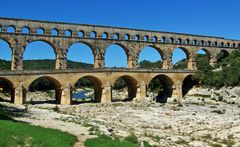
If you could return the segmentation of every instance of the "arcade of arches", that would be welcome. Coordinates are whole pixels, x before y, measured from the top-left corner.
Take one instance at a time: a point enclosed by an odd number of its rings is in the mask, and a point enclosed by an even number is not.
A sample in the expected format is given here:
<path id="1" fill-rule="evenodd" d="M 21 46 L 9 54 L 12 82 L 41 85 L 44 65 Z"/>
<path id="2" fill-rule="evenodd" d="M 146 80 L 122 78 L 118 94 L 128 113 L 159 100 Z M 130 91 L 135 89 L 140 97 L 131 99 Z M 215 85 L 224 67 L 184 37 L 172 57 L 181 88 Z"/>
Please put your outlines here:
<path id="1" fill-rule="evenodd" d="M 181 50 L 185 55 L 187 63 L 185 69 L 190 70 L 197 70 L 196 59 L 198 50 L 203 50 L 208 55 L 209 59 L 209 63 L 212 67 L 220 60 L 218 56 L 220 52 L 224 53 L 223 56 L 228 54 L 233 50 L 217 49 L 213 52 L 205 48 L 203 49 L 194 47 L 168 46 L 162 45 L 158 47 L 157 46 L 135 47 L 134 49 L 128 48 L 128 45 L 123 44 L 125 43 L 114 45 L 116 44 L 97 44 L 93 45 L 92 42 L 80 42 L 72 43 L 63 47 L 58 47 L 53 43 L 49 41 L 45 40 L 31 40 L 24 44 L 18 45 L 13 45 L 5 40 L 1 39 L 1 42 L 4 42 L 10 46 L 6 48 L 4 45 L 3 50 L 12 50 L 6 56 L 11 56 L 11 70 L 25 70 L 23 59 L 34 59 L 36 58 L 28 56 L 30 55 L 34 56 L 34 54 L 38 56 L 44 56 L 38 59 L 50 59 L 55 61 L 52 66 L 52 69 L 68 69 L 68 59 L 78 61 L 87 62 L 81 59 L 87 56 L 93 65 L 94 63 L 94 68 L 116 67 L 114 64 L 112 66 L 111 61 L 108 61 L 110 56 L 114 56 L 109 52 L 114 49 L 122 50 L 123 54 L 117 55 L 120 58 L 116 58 L 116 63 L 121 62 L 121 65 L 117 67 L 122 67 L 131 69 L 135 69 L 139 67 L 138 63 L 141 59 L 141 54 L 146 48 L 150 48 L 156 50 L 156 54 L 160 54 L 159 59 L 162 63 L 162 66 L 158 69 L 173 69 L 175 63 L 180 60 L 175 57 L 180 52 L 175 52 L 175 50 Z M 69 54 L 76 54 L 76 52 L 80 56 L 78 60 L 70 58 Z M 80 47 L 86 48 L 90 51 L 85 51 L 85 54 Z M 36 44 L 39 44 L 40 49 L 35 49 L 37 48 Z M 40 48 L 45 49 L 38 53 L 37 50 L 42 50 Z M 79 48 L 75 47 L 79 45 Z"/>
<path id="2" fill-rule="evenodd" d="M 149 73 L 147 74 L 135 71 L 136 72 L 122 71 L 116 71 L 112 70 L 111 72 L 99 72 L 94 74 L 93 77 L 91 72 L 87 73 L 68 73 L 60 72 L 52 74 L 42 73 L 40 74 L 44 76 L 35 75 L 30 72 L 28 74 L 24 74 L 17 78 L 15 75 L 10 75 L 0 76 L 0 90 L 4 91 L 9 98 L 7 100 L 17 104 L 21 104 L 27 101 L 34 102 L 38 100 L 34 99 L 28 100 L 26 98 L 31 92 L 38 91 L 42 91 L 47 92 L 51 91 L 51 98 L 46 102 L 51 102 L 63 104 L 71 104 L 75 102 L 73 97 L 76 89 L 81 88 L 85 86 L 89 88 L 93 89 L 93 95 L 91 101 L 95 102 L 108 103 L 121 100 L 126 101 L 131 101 L 135 98 L 136 100 L 141 101 L 147 96 L 150 96 L 147 91 L 154 86 L 152 83 L 156 83 L 156 79 L 162 83 L 162 88 L 154 91 L 158 93 L 157 98 L 157 102 L 167 102 L 167 98 L 171 98 L 175 99 L 180 102 L 182 98 L 182 87 L 185 87 L 184 82 L 185 78 L 194 73 L 178 73 L 177 75 L 173 73 L 157 74 L 159 73 Z M 120 89 L 122 88 L 127 88 L 126 97 L 120 99 L 116 94 L 114 96 L 113 90 Z M 123 82 L 123 87 L 115 87 L 115 83 L 119 82 Z"/>
<path id="3" fill-rule="evenodd" d="M 116 90 L 115 83 L 121 81 L 127 90 L 125 100 L 131 100 L 135 98 L 142 101 L 147 95 L 150 88 L 154 88 L 154 81 L 161 83 L 161 89 L 155 89 L 158 102 L 166 102 L 167 98 L 171 97 L 180 101 L 187 90 L 192 85 L 190 76 L 194 74 L 197 70 L 197 64 L 198 50 L 202 50 L 208 58 L 208 64 L 214 66 L 229 54 L 234 51 L 240 49 L 240 41 L 225 39 L 220 37 L 206 36 L 168 32 L 132 29 L 117 27 L 112 27 L 93 25 L 87 25 L 30 20 L 6 18 L 0 18 L 0 38 L 5 44 L 3 48 L 0 46 L 0 50 L 8 50 L 5 57 L 0 56 L 8 61 L 11 65 L 11 70 L 0 71 L 0 90 L 4 91 L 9 101 L 13 101 L 17 104 L 25 103 L 28 92 L 40 90 L 47 92 L 51 91 L 53 93 L 51 97 L 54 102 L 62 104 L 71 104 L 73 99 L 74 94 L 77 88 L 81 87 L 81 80 L 86 79 L 90 84 L 93 90 L 93 101 L 104 103 L 108 103 L 114 101 L 115 96 L 113 90 Z M 43 55 L 45 59 L 54 59 L 53 68 L 57 70 L 41 70 L 27 71 L 22 60 L 32 58 L 27 56 L 29 50 L 33 50 L 33 54 L 39 54 L 43 52 L 40 47 L 37 50 L 29 49 L 36 42 L 41 42 L 48 47 L 49 54 Z M 87 47 L 91 58 L 94 69 L 68 69 L 68 59 L 75 60 L 70 58 L 70 54 L 75 54 L 74 45 L 80 43 Z M 150 47 L 153 49 L 162 63 L 161 67 L 153 69 L 139 69 L 139 63 L 141 60 L 141 52 Z M 122 54 L 123 65 L 119 66 L 125 68 L 104 68 L 116 65 L 108 65 L 109 54 L 112 46 L 117 46 L 121 48 Z M 182 70 L 175 70 L 173 64 L 178 63 L 174 58 L 176 49 L 180 49 L 185 56 L 186 63 Z M 47 85 L 42 84 L 47 82 Z"/>

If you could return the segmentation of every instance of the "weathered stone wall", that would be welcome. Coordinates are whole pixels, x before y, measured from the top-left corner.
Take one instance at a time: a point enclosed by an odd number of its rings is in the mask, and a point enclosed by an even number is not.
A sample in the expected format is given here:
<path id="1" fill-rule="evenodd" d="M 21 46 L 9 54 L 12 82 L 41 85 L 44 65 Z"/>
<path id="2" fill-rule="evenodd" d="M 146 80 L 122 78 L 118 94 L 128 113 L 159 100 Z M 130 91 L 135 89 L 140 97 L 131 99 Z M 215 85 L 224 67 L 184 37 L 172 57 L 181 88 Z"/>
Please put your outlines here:
<path id="1" fill-rule="evenodd" d="M 20 19 L 0 18 L 0 39 L 2 39 L 9 43 L 9 45 L 12 50 L 12 70 L 23 70 L 23 64 L 22 60 L 25 48 L 30 43 L 34 41 L 43 41 L 52 46 L 56 55 L 55 64 L 55 69 L 63 69 L 67 68 L 67 54 L 70 46 L 75 43 L 81 42 L 89 46 L 92 50 L 94 57 L 94 68 L 105 68 L 105 51 L 111 44 L 116 44 L 122 47 L 126 52 L 128 63 L 128 68 L 138 68 L 138 57 L 142 49 L 149 46 L 155 48 L 161 55 L 163 62 L 163 69 L 172 69 L 172 54 L 175 48 L 181 48 L 186 53 L 188 61 L 188 69 L 195 70 L 196 68 L 196 62 L 195 60 L 198 49 L 203 49 L 208 55 L 210 59 L 210 65 L 214 66 L 217 62 L 216 57 L 219 51 L 231 52 L 240 48 L 240 41 L 236 40 L 228 40 L 223 38 L 217 37 L 195 35 L 178 33 L 143 30 L 104 26 L 75 24 L 69 23 L 54 22 L 40 21 Z M 43 33 L 39 32 L 40 29 Z M 55 31 L 55 34 L 51 33 Z"/>

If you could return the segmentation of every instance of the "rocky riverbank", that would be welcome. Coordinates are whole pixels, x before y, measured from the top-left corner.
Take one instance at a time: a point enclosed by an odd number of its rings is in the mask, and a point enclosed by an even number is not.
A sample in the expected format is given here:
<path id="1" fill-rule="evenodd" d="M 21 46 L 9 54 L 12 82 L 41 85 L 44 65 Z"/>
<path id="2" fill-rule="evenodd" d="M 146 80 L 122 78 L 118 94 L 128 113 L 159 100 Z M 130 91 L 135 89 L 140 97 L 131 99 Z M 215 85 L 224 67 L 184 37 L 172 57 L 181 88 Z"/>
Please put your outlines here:
<path id="1" fill-rule="evenodd" d="M 239 96 L 239 87 L 229 88 L 228 89 L 224 88 L 212 91 L 211 89 L 195 87 L 186 95 L 181 104 L 171 102 L 163 104 L 145 101 L 146 102 L 117 102 L 109 104 L 89 103 L 84 103 L 79 105 L 65 106 L 50 104 L 44 104 L 17 106 L 23 109 L 28 108 L 27 115 L 23 117 L 16 117 L 17 120 L 25 121 L 35 125 L 39 125 L 52 128 L 56 128 L 73 134 L 79 137 L 79 141 L 75 146 L 83 146 L 83 143 L 86 139 L 102 133 L 112 136 L 125 137 L 134 134 L 141 141 L 146 141 L 153 145 L 162 146 L 192 146 L 196 147 L 209 146 L 240 146 L 240 111 L 238 102 Z M 4 105 L 14 105 L 7 103 L 1 103 Z"/>

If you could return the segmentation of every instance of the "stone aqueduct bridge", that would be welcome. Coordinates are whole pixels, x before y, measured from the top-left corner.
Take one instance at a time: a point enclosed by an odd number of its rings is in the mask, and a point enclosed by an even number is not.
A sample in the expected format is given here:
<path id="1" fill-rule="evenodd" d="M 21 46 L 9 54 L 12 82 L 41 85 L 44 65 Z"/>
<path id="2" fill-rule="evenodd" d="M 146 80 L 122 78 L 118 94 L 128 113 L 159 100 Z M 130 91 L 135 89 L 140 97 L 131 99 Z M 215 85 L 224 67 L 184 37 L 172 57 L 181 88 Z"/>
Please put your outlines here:
<path id="1" fill-rule="evenodd" d="M 112 96 L 112 86 L 117 79 L 121 77 L 126 81 L 129 91 L 129 98 L 135 97 L 140 100 L 146 96 L 146 90 L 149 83 L 155 76 L 160 76 L 167 88 L 172 93 L 172 97 L 180 101 L 182 97 L 182 87 L 186 78 L 193 74 L 196 70 L 196 55 L 198 50 L 201 49 L 205 51 L 209 58 L 209 64 L 213 66 L 217 63 L 217 54 L 221 51 L 229 53 L 240 48 L 240 41 L 236 40 L 228 40 L 223 38 L 217 37 L 194 35 L 178 33 L 143 30 L 104 26 L 67 23 L 30 20 L 22 19 L 0 18 L 0 38 L 8 43 L 12 51 L 12 60 L 11 71 L 6 71 L 0 72 L 0 78 L 8 83 L 12 89 L 12 97 L 15 104 L 22 104 L 25 100 L 26 91 L 32 82 L 41 77 L 48 78 L 54 85 L 57 99 L 62 104 L 70 104 L 72 89 L 77 80 L 84 76 L 94 83 L 95 99 L 104 103 L 111 102 Z M 24 71 L 23 66 L 23 57 L 24 51 L 27 45 L 35 41 L 43 41 L 51 45 L 55 53 L 55 70 L 49 71 Z M 73 44 L 79 42 L 84 43 L 90 47 L 94 56 L 94 69 L 90 70 L 67 70 L 67 55 L 69 47 Z M 112 43 L 121 46 L 126 52 L 128 63 L 128 69 L 105 69 L 105 51 Z M 162 58 L 163 66 L 161 70 L 138 70 L 138 57 L 142 49 L 149 46 L 154 48 L 158 51 Z M 188 61 L 188 70 L 178 71 L 172 69 L 172 54 L 175 48 L 180 48 L 186 53 Z"/>

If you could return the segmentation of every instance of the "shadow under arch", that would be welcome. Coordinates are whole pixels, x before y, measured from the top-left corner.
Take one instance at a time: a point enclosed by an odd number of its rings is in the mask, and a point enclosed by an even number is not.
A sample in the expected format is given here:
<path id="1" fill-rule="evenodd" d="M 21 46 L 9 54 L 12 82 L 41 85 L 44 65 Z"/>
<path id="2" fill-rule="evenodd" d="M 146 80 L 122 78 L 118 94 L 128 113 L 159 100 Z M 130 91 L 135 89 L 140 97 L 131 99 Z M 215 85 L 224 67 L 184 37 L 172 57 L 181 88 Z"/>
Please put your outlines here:
<path id="1" fill-rule="evenodd" d="M 170 98 L 172 97 L 173 87 L 172 89 L 173 83 L 173 82 L 171 78 L 166 75 L 161 74 L 159 75 L 158 75 L 152 78 L 148 85 L 148 94 L 149 92 L 153 93 L 153 95 L 153 96 L 156 101 L 157 102 L 162 103 L 166 103 L 168 98 Z M 154 95 L 157 95 L 156 98 Z"/>
<path id="2" fill-rule="evenodd" d="M 120 89 L 127 88 L 127 96 L 125 98 L 121 99 L 117 98 L 119 97 L 112 98 L 113 103 L 115 101 L 129 101 L 133 100 L 134 97 L 135 99 L 137 92 L 137 84 L 138 84 L 137 80 L 133 77 L 129 75 L 124 75 L 119 77 L 114 81 L 113 88 L 114 89 L 119 92 Z"/>
<path id="3" fill-rule="evenodd" d="M 217 62 L 222 62 L 222 60 L 226 58 L 228 56 L 229 56 L 230 53 L 227 51 L 223 49 L 221 50 L 217 53 Z"/>
<path id="4" fill-rule="evenodd" d="M 61 85 L 59 81 L 52 77 L 46 76 L 41 76 L 43 77 L 39 77 L 32 81 L 28 88 L 27 97 L 29 97 L 30 99 L 30 94 L 29 96 L 28 92 L 38 92 L 36 91 L 46 92 L 49 98 L 46 100 L 39 100 L 35 101 L 34 98 L 35 97 L 31 97 L 30 102 L 33 104 L 51 103 L 55 103 L 60 104 L 62 92 L 61 87 Z"/>
<path id="5" fill-rule="evenodd" d="M 5 78 L 1 77 L 0 78 L 0 103 L 1 101 L 4 102 L 14 102 L 14 97 L 15 91 L 13 83 L 9 80 Z"/>
<path id="6" fill-rule="evenodd" d="M 73 101 L 73 104 L 76 104 L 88 102 L 101 102 L 102 92 L 102 83 L 97 77 L 89 75 L 82 77 L 77 80 L 74 84 L 74 89 L 77 90 L 77 88 L 81 88 L 85 90 L 87 86 L 88 89 L 93 89 L 93 91 L 89 90 L 90 92 L 90 96 L 92 91 L 92 97 L 90 101 L 76 101 L 78 100 Z M 79 92 L 75 94 L 77 94 L 76 97 L 79 95 L 81 96 L 85 94 L 86 93 L 82 93 L 82 91 Z M 72 93 L 73 97 L 74 97 L 74 92 Z"/>
<path id="7" fill-rule="evenodd" d="M 187 94 L 195 85 L 199 84 L 199 81 L 198 81 L 194 79 L 193 80 L 193 75 L 189 75 L 185 77 L 183 81 L 182 89 L 182 93 L 183 97 L 187 95 Z"/>

